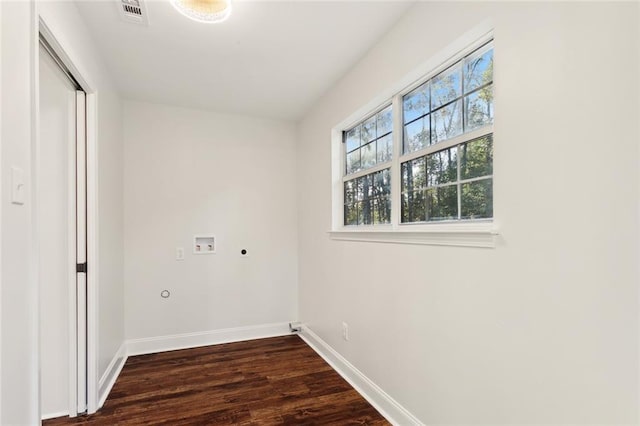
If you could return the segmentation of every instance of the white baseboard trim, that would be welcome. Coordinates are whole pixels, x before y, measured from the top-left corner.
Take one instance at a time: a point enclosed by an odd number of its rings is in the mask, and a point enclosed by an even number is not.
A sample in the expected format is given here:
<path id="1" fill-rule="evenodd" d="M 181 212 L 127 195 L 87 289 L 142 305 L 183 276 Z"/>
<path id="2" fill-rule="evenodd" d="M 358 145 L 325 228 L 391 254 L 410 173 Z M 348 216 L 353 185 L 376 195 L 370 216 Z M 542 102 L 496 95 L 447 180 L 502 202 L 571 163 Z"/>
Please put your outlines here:
<path id="1" fill-rule="evenodd" d="M 308 326 L 303 325 L 300 337 L 313 349 L 337 372 L 357 391 L 392 424 L 405 426 L 412 425 L 424 425 L 420 421 L 349 362 L 318 336 L 308 327 Z"/>
<path id="2" fill-rule="evenodd" d="M 198 347 L 226 343 L 243 341 L 264 338 L 282 336 L 291 334 L 289 327 L 289 322 L 285 323 L 280 323 L 241 327 L 199 332 L 128 340 L 126 343 L 127 349 L 127 355 L 131 356 Z"/>
<path id="3" fill-rule="evenodd" d="M 44 414 L 41 416 L 41 420 L 46 420 L 61 417 L 68 417 L 69 415 L 69 411 L 64 411 L 62 412 L 55 413 L 49 414 Z"/>
<path id="4" fill-rule="evenodd" d="M 127 359 L 126 344 L 123 342 L 106 369 L 99 381 L 98 406 L 99 410 L 104 404 L 122 369 Z"/>

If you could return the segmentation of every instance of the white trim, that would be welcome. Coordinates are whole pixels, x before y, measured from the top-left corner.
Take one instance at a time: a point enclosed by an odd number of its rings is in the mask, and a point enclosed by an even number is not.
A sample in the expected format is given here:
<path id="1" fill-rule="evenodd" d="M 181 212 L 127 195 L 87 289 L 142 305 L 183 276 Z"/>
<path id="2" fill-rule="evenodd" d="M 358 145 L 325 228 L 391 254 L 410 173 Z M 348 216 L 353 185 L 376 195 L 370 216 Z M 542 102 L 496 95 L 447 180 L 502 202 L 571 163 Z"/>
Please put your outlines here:
<path id="1" fill-rule="evenodd" d="M 402 131 L 393 131 L 393 149 L 392 166 L 390 171 L 391 175 L 391 224 L 397 224 L 401 223 L 401 212 L 402 194 L 401 159 L 403 148 L 403 137 L 404 133 L 403 114 L 396 107 L 393 111 L 393 129 L 402 129 Z M 397 106 L 403 104 L 402 95 L 397 93 L 392 100 L 393 104 Z M 344 198 L 344 192 L 341 197 Z M 332 228 L 335 230 L 339 228 Z"/>
<path id="2" fill-rule="evenodd" d="M 108 396 L 121 372 L 125 364 L 128 357 L 126 353 L 126 345 L 124 341 L 110 362 L 99 381 L 99 390 L 98 409 L 103 406 Z"/>
<path id="3" fill-rule="evenodd" d="M 69 414 L 69 412 L 65 411 L 61 411 L 63 412 L 59 412 L 47 414 L 43 414 L 41 418 L 41 420 L 46 420 L 61 417 L 70 417 Z"/>
<path id="4" fill-rule="evenodd" d="M 404 163 L 421 157 L 466 143 L 485 136 L 491 135 L 494 133 L 493 124 L 489 124 L 477 129 L 468 131 L 450 139 L 440 142 L 435 143 L 419 150 L 408 153 L 402 154 L 399 159 L 399 163 Z M 400 147 L 403 145 L 400 142 Z"/>
<path id="5" fill-rule="evenodd" d="M 637 396 L 637 415 L 640 419 L 640 392 Z M 640 383 L 640 369 L 638 369 L 636 379 L 638 380 L 637 383 Z M 637 271 L 640 276 L 640 261 L 637 261 Z M 640 7 L 637 8 L 638 12 L 637 15 L 638 22 L 640 22 Z M 637 94 L 639 100 L 640 98 L 640 85 L 638 85 L 638 92 Z M 638 131 L 640 135 L 640 120 L 637 121 L 638 127 Z M 640 312 L 638 312 L 638 325 L 640 325 Z M 637 240 L 640 241 L 640 231 L 637 234 Z M 640 340 L 640 326 L 637 338 L 638 337 Z M 639 154 L 637 159 L 640 163 L 640 156 Z M 638 207 L 640 212 L 640 202 L 638 202 Z M 637 298 L 640 299 L 640 291 Z M 640 47 L 637 52 L 640 54 Z M 640 193 L 638 198 L 640 201 Z M 640 300 L 636 300 L 637 304 Z M 640 353 L 638 357 L 640 358 Z M 640 260 L 640 258 L 636 259 Z"/>
<path id="6" fill-rule="evenodd" d="M 343 182 L 347 182 L 358 178 L 378 172 L 386 169 L 390 169 L 392 166 L 392 161 L 388 161 L 383 163 L 378 163 L 374 166 L 349 174 L 343 175 Z M 373 142 L 368 142 L 371 143 Z"/>
<path id="7" fill-rule="evenodd" d="M 422 425 L 424 424 L 379 387 L 336 351 L 312 331 L 307 325 L 303 325 L 300 337 L 358 392 L 378 411 L 390 422 L 395 425 Z"/>
<path id="8" fill-rule="evenodd" d="M 331 239 L 342 241 L 373 242 L 407 244 L 488 248 L 495 248 L 495 237 L 499 234 L 493 222 L 470 223 L 466 222 L 448 222 L 423 225 L 404 225 L 398 228 L 386 227 L 343 227 L 337 230 L 328 232 Z"/>
<path id="9" fill-rule="evenodd" d="M 98 195 L 99 191 L 98 182 L 99 171 L 98 146 L 98 93 L 87 93 L 86 100 L 87 138 L 86 142 L 87 198 L 87 321 L 87 414 L 94 414 L 98 408 L 99 388 L 98 353 L 99 321 L 99 234 L 98 230 L 99 216 Z"/>
<path id="10" fill-rule="evenodd" d="M 32 402 L 31 411 L 37 415 L 36 419 L 41 419 L 40 366 L 40 302 L 40 259 L 40 242 L 38 234 L 37 218 L 38 198 L 37 192 L 38 164 L 40 145 L 39 130 L 40 126 L 39 99 L 39 39 L 38 24 L 39 8 L 38 1 L 33 1 L 30 8 L 30 26 L 29 31 L 31 35 L 30 51 L 31 57 L 30 79 L 31 99 L 31 121 L 30 148 L 28 164 L 30 171 L 30 192 L 31 208 L 28 212 L 28 218 L 27 231 L 30 244 L 28 251 L 31 255 L 31 262 L 29 266 L 28 283 L 31 290 L 29 297 L 33 309 L 31 313 L 31 325 L 33 352 L 25 355 L 31 357 L 31 368 L 36 370 L 30 372 L 35 376 L 31 391 Z"/>
<path id="11" fill-rule="evenodd" d="M 60 43 L 50 29 L 43 17 L 38 15 L 38 34 L 42 34 L 43 37 L 62 61 L 84 91 L 88 94 L 94 92 L 93 87 L 85 78 L 88 74 L 76 68 L 76 62 L 70 58 L 66 50 Z"/>
<path id="12" fill-rule="evenodd" d="M 3 149 L 2 138 L 2 102 L 0 99 L 0 176 L 3 176 L 2 165 L 2 155 L 1 153 Z M 0 29 L 0 93 L 2 93 L 2 32 Z M 0 244 L 0 289 L 3 289 L 2 282 L 2 244 Z M 2 365 L 2 349 L 1 320 L 0 323 L 0 366 Z M 1 230 L 2 218 L 2 207 L 5 203 L 0 203 L 0 228 Z M 2 22 L 2 2 L 0 2 L 0 25 Z M 1 308 L 2 302 L 1 290 L 0 292 L 0 318 L 2 318 Z M 0 200 L 3 200 L 2 195 L 3 195 L 2 186 L 0 184 Z M 2 386 L 0 385 L 0 401 L 2 401 Z M 0 404 L 0 421 L 2 418 L 2 404 Z M 0 384 L 2 383 L 2 371 L 0 367 Z M 40 417 L 39 408 L 39 398 L 38 401 L 38 418 Z M 40 385 L 38 380 L 38 395 Z M 39 317 L 36 317 L 36 321 L 39 321 Z M 35 349 L 39 352 L 39 347 Z M 35 126 L 37 128 L 37 122 Z M 37 305 L 39 310 L 39 304 Z M 39 359 L 37 365 L 39 365 Z M 34 85 L 36 85 L 34 80 Z M 39 336 L 39 329 L 38 334 Z"/>
<path id="13" fill-rule="evenodd" d="M 637 407 L 637 415 L 640 419 L 640 393 L 636 397 Z M 640 276 L 640 256 L 638 256 L 636 266 L 637 264 L 637 272 Z M 637 370 L 636 377 L 637 383 L 640 383 L 640 369 Z M 640 7 L 637 8 L 638 12 L 636 18 L 639 23 L 640 21 Z M 640 85 L 637 85 L 638 89 L 636 95 L 640 100 Z M 640 242 L 640 232 L 637 231 L 636 237 L 637 241 L 635 242 Z M 637 204 L 638 211 L 640 211 L 640 194 L 638 194 L 638 198 L 639 202 Z M 640 135 L 640 119 L 637 121 L 638 133 Z M 638 152 L 636 160 L 640 162 L 640 152 Z M 636 303 L 640 302 L 640 291 L 637 297 Z M 638 321 L 637 325 L 640 325 L 640 312 L 638 312 Z M 640 340 L 640 327 L 638 329 L 639 331 L 637 337 Z M 636 53 L 640 54 L 640 49 L 639 47 Z M 640 354 L 638 354 L 638 360 L 640 363 Z M 640 216 L 640 214 L 637 215 Z"/>
<path id="14" fill-rule="evenodd" d="M 212 345 L 273 337 L 283 336 L 292 334 L 289 329 L 289 322 L 258 325 L 207 331 L 145 338 L 126 340 L 127 356 L 147 354 Z"/>

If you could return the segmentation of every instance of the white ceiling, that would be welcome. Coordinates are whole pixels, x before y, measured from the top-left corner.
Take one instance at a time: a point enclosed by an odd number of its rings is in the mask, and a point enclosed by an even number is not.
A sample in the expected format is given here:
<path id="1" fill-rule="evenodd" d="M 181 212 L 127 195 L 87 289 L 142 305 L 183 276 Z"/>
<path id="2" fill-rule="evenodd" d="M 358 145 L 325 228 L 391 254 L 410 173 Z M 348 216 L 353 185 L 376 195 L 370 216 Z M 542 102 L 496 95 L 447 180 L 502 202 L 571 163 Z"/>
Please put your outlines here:
<path id="1" fill-rule="evenodd" d="M 124 98 L 255 116 L 294 120 L 300 118 L 326 90 L 356 63 L 375 42 L 381 38 L 408 8 L 411 3 L 402 1 L 378 1 L 374 2 L 352 1 L 234 1 L 232 15 L 227 21 L 217 24 L 200 24 L 183 17 L 166 1 L 145 1 L 150 24 L 145 26 L 124 22 L 118 15 L 117 3 L 110 1 L 79 1 L 78 6 Z"/>

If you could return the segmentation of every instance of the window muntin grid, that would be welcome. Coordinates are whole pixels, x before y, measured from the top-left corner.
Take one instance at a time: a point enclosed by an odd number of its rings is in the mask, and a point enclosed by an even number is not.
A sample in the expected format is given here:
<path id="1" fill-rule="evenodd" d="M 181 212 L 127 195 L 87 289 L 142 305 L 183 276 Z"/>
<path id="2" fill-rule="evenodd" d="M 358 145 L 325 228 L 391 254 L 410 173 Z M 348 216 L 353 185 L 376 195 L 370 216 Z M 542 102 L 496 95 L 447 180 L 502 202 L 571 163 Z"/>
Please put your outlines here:
<path id="1" fill-rule="evenodd" d="M 353 127 L 343 132 L 343 140 L 345 148 L 345 175 L 349 175 L 364 170 L 368 169 L 377 165 L 391 161 L 393 149 L 393 114 L 392 105 L 388 106 L 362 121 Z"/>
<path id="2" fill-rule="evenodd" d="M 401 163 L 401 223 L 431 222 L 436 221 L 485 219 L 493 217 L 493 137 L 491 133 L 487 135 Z"/>
<path id="3" fill-rule="evenodd" d="M 429 146 L 448 140 L 479 128 L 493 123 L 493 44 L 489 42 L 427 81 L 403 97 L 403 155 L 421 150 Z"/>

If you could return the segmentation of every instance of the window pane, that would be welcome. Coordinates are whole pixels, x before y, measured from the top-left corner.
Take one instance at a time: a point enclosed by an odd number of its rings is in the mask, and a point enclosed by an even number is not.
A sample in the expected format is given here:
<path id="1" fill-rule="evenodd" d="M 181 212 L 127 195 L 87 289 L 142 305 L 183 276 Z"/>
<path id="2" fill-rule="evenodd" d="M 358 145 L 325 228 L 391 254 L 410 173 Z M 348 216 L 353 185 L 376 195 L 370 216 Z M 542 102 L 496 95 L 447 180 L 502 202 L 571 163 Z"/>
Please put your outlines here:
<path id="1" fill-rule="evenodd" d="M 426 187 L 425 157 L 420 157 L 420 158 L 407 162 L 403 163 L 401 167 L 402 181 L 402 192 L 410 191 Z"/>
<path id="2" fill-rule="evenodd" d="M 358 203 L 354 203 L 352 204 L 346 204 L 344 207 L 344 225 L 358 225 Z"/>
<path id="3" fill-rule="evenodd" d="M 407 123 L 416 119 L 428 113 L 430 105 L 429 102 L 429 81 L 403 97 L 403 123 Z"/>
<path id="4" fill-rule="evenodd" d="M 362 178 L 358 178 L 353 180 L 355 188 L 355 192 L 356 200 L 360 201 L 364 199 L 364 189 L 363 184 L 364 186 L 364 181 Z"/>
<path id="5" fill-rule="evenodd" d="M 371 167 L 376 164 L 376 146 L 375 142 L 364 145 L 361 149 L 361 169 L 366 169 Z"/>
<path id="6" fill-rule="evenodd" d="M 486 136 L 461 145 L 461 162 L 461 180 L 484 176 L 491 175 L 493 172 L 492 166 L 493 162 L 492 135 Z"/>
<path id="7" fill-rule="evenodd" d="M 372 175 L 367 175 L 358 179 L 359 189 L 361 195 L 361 199 L 366 200 L 370 199 L 373 195 L 373 184 Z"/>
<path id="8" fill-rule="evenodd" d="M 362 124 L 361 137 L 361 144 L 365 144 L 375 139 L 376 137 L 376 115 L 367 120 Z"/>
<path id="9" fill-rule="evenodd" d="M 353 173 L 359 170 L 360 168 L 360 150 L 358 149 L 346 155 L 346 173 L 349 174 Z"/>
<path id="10" fill-rule="evenodd" d="M 427 190 L 427 220 L 429 221 L 450 220 L 457 219 L 457 185 L 451 185 L 449 186 L 436 188 Z"/>
<path id="11" fill-rule="evenodd" d="M 374 201 L 374 209 L 373 214 L 374 224 L 383 224 L 390 223 L 390 214 L 391 210 L 390 201 L 388 198 L 380 198 L 375 200 Z"/>
<path id="12" fill-rule="evenodd" d="M 378 113 L 376 117 L 377 137 L 380 137 L 392 131 L 392 126 L 393 122 L 392 117 L 392 107 L 390 106 Z"/>
<path id="13" fill-rule="evenodd" d="M 465 96 L 465 130 L 468 131 L 492 123 L 494 115 L 493 108 L 493 85 L 489 85 L 469 95 Z"/>
<path id="14" fill-rule="evenodd" d="M 465 93 L 469 93 L 476 88 L 493 81 L 493 48 L 487 51 L 482 49 L 482 50 L 469 56 L 469 57 L 465 59 L 465 82 L 464 80 Z"/>
<path id="15" fill-rule="evenodd" d="M 459 100 L 431 114 L 433 117 L 432 142 L 434 144 L 459 135 L 462 133 L 462 102 Z"/>
<path id="16" fill-rule="evenodd" d="M 428 146 L 430 143 L 430 127 L 429 116 L 427 115 L 405 126 L 404 139 L 404 152 L 407 153 L 416 151 Z"/>
<path id="17" fill-rule="evenodd" d="M 374 191 L 373 196 L 377 198 L 382 197 L 386 197 L 390 195 L 391 190 L 390 177 L 390 172 L 388 168 L 384 170 L 373 174 L 374 187 Z"/>
<path id="18" fill-rule="evenodd" d="M 462 90 L 461 66 L 458 64 L 453 67 L 443 72 L 432 79 L 431 88 L 431 111 L 461 96 Z"/>
<path id="19" fill-rule="evenodd" d="M 360 146 L 360 132 L 361 126 L 359 125 L 346 132 L 345 137 L 346 149 L 347 153 L 352 151 Z"/>
<path id="20" fill-rule="evenodd" d="M 462 184 L 461 211 L 462 219 L 472 219 L 489 218 L 493 217 L 492 188 L 492 179 L 487 179 L 483 180 Z"/>
<path id="21" fill-rule="evenodd" d="M 453 182 L 457 180 L 457 147 L 453 147 L 448 149 L 441 151 L 435 153 L 427 156 L 426 162 L 427 166 L 427 186 L 433 186 L 449 182 Z"/>
<path id="22" fill-rule="evenodd" d="M 356 187 L 355 180 L 351 180 L 344 183 L 344 202 L 345 204 L 349 204 L 355 202 L 356 198 Z"/>
<path id="23" fill-rule="evenodd" d="M 366 200 L 361 203 L 362 207 L 361 220 L 360 224 L 369 225 L 373 224 L 374 200 Z"/>
<path id="24" fill-rule="evenodd" d="M 389 134 L 377 140 L 377 163 L 383 163 L 392 160 L 393 139 L 392 135 Z"/>
<path id="25" fill-rule="evenodd" d="M 418 222 L 424 222 L 426 218 L 426 210 L 425 191 L 422 190 L 408 192 L 402 195 L 401 219 L 403 223 Z"/>

